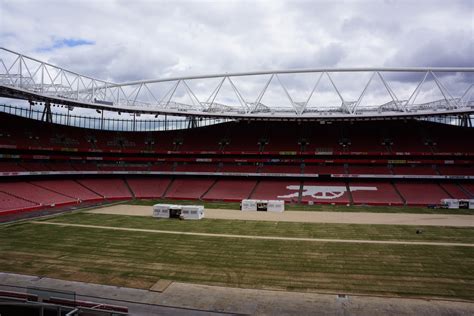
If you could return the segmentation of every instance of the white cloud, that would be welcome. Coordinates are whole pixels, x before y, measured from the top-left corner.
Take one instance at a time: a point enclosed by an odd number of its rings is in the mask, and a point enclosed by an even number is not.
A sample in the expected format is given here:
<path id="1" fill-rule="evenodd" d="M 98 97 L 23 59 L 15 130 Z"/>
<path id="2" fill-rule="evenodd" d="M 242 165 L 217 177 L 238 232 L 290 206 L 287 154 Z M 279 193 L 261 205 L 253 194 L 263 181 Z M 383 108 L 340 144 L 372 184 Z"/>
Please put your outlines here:
<path id="1" fill-rule="evenodd" d="M 0 42 L 6 47 L 87 75 L 116 82 L 186 75 L 288 68 L 333 67 L 418 66 L 474 66 L 473 27 L 473 1 L 340 1 L 185 1 L 101 1 L 89 0 L 75 1 L 53 0 L 46 1 L 0 0 Z M 57 40 L 75 39 L 92 42 L 94 45 L 54 46 Z M 353 84 L 350 80 L 342 80 L 348 88 Z M 473 80 L 466 77 L 456 77 L 456 80 Z M 393 77 L 398 80 L 411 80 L 404 77 Z M 55 49 L 42 50 L 45 46 Z"/>

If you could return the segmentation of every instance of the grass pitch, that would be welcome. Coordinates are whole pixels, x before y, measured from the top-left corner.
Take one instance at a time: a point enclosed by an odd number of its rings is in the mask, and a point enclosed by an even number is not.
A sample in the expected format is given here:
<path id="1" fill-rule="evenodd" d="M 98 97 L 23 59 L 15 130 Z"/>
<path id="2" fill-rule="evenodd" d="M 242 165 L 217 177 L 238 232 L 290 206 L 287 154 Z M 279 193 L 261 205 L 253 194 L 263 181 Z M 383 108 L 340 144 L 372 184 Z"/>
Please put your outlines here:
<path id="1" fill-rule="evenodd" d="M 178 281 L 239 287 L 324 292 L 377 294 L 453 298 L 474 300 L 474 247 L 359 244 L 272 240 L 233 239 L 216 237 L 173 235 L 154 233 L 106 230 L 97 228 L 67 227 L 33 224 L 25 222 L 0 227 L 0 270 L 90 282 L 142 288 L 149 288 L 160 278 Z M 52 218 L 47 221 L 106 226 L 251 235 L 286 236 L 324 238 L 390 240 L 424 240 L 473 243 L 474 228 L 425 227 L 422 235 L 414 234 L 414 227 L 378 225 L 316 224 L 211 220 L 195 221 L 160 220 L 141 217 L 80 213 Z"/>

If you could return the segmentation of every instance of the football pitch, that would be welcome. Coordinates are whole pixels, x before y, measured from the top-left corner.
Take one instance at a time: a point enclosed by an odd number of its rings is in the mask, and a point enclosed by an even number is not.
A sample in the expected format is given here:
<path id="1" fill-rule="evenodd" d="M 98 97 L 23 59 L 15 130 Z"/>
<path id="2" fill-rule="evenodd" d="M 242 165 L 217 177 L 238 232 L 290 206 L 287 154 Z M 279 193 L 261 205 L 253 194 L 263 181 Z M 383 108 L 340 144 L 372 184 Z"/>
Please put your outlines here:
<path id="1" fill-rule="evenodd" d="M 474 228 L 464 227 L 385 225 L 305 223 L 238 220 L 204 219 L 200 221 L 158 220 L 146 217 L 78 212 L 33 222 L 29 221 L 0 226 L 0 271 L 45 276 L 63 279 L 148 289 L 160 279 L 175 281 L 235 287 L 329 293 L 380 295 L 474 300 Z M 283 239 L 259 239 L 258 236 L 278 237 Z M 323 241 L 318 239 L 337 239 L 337 242 Z M 292 240 L 284 238 L 305 238 L 310 240 Z M 366 243 L 362 241 L 380 241 L 386 243 Z M 231 235 L 224 238 L 218 234 Z"/>

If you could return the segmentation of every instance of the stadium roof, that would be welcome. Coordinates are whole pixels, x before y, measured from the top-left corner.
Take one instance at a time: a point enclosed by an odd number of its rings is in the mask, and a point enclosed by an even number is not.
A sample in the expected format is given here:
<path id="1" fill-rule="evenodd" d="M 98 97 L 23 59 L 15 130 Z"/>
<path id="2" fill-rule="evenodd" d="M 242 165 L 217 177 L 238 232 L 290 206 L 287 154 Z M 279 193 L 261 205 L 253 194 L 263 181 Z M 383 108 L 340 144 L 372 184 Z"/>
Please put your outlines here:
<path id="1" fill-rule="evenodd" d="M 115 83 L 86 76 L 21 54 L 4 48 L 0 48 L 0 96 L 27 100 L 31 102 L 41 102 L 110 111 L 121 112 L 228 118 L 285 120 L 290 119 L 304 120 L 325 119 L 357 119 L 413 117 L 461 114 L 473 114 L 474 110 L 472 74 L 474 67 L 464 67 L 336 68 L 277 70 L 190 76 Z M 459 76 L 467 77 L 469 82 L 456 80 Z M 410 80 L 399 80 L 408 76 Z"/>

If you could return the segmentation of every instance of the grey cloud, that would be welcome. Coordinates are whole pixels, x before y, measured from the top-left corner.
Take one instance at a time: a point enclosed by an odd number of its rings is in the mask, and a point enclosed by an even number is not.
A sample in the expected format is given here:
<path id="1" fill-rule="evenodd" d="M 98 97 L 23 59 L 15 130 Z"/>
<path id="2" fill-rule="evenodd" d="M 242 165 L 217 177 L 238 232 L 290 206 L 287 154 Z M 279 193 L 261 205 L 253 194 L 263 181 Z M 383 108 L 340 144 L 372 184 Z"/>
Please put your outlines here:
<path id="1" fill-rule="evenodd" d="M 14 1 L 0 0 L 0 42 L 4 46 L 88 75 L 117 82 L 186 75 L 248 71 L 281 68 L 410 66 L 472 66 L 473 46 L 472 1 L 428 1 L 254 1 L 94 1 L 90 0 L 76 1 L 49 0 L 45 1 Z M 90 46 L 66 47 L 38 53 L 37 48 L 50 46 L 53 38 L 79 38 L 95 42 Z M 340 79 L 340 84 L 353 96 L 360 90 L 360 82 Z M 306 90 L 308 83 L 295 76 L 287 82 L 295 90 Z M 414 76 L 397 75 L 389 79 L 409 85 L 416 81 Z M 472 77 L 464 76 L 448 77 L 444 79 L 459 83 L 472 82 Z M 253 94 L 259 88 L 249 80 L 244 87 Z"/>

